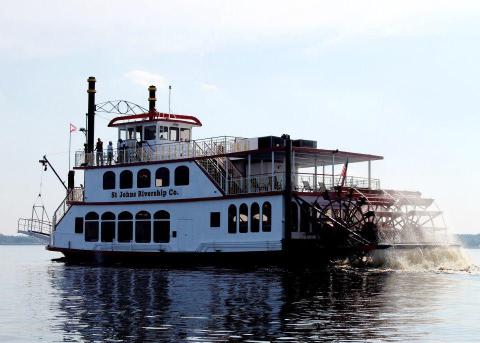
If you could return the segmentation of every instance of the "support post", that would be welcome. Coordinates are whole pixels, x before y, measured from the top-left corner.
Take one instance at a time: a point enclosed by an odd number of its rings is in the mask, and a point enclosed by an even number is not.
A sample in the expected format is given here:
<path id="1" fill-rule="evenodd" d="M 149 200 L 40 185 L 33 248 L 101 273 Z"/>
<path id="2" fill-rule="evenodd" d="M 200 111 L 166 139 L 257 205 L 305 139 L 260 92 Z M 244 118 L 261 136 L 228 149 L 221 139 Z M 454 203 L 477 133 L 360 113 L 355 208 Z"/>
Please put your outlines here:
<path id="1" fill-rule="evenodd" d="M 271 154 L 271 189 L 269 190 L 273 191 L 274 189 L 274 174 L 275 170 L 274 159 L 274 151 L 272 151 Z"/>
<path id="2" fill-rule="evenodd" d="M 225 157 L 224 167 L 225 165 L 225 194 L 228 194 L 229 192 L 229 180 L 228 182 L 229 177 L 227 161 L 227 157 L 225 155 L 224 159 Z"/>
<path id="3" fill-rule="evenodd" d="M 317 159 L 315 156 L 314 164 L 314 168 L 313 185 L 313 190 L 316 191 L 317 189 Z"/>
<path id="4" fill-rule="evenodd" d="M 371 189 L 371 160 L 368 160 L 368 188 Z"/>
<path id="5" fill-rule="evenodd" d="M 292 227 L 291 222 L 292 222 L 291 213 L 292 191 L 292 143 L 289 135 L 285 135 L 281 137 L 283 137 L 285 141 L 285 179 L 284 202 L 284 209 L 285 213 L 284 216 L 285 220 L 284 227 L 284 249 L 285 251 L 285 246 L 291 239 L 291 231 Z"/>
<path id="6" fill-rule="evenodd" d="M 332 176 L 331 174 L 332 189 L 335 185 L 335 181 L 334 176 L 335 170 L 334 165 L 335 167 L 335 152 L 333 152 L 332 155 L 332 172 L 331 170 Z"/>
<path id="7" fill-rule="evenodd" d="M 251 182 L 252 184 L 250 177 L 251 179 L 251 154 L 248 154 L 247 169 L 247 192 L 250 193 L 251 191 Z"/>

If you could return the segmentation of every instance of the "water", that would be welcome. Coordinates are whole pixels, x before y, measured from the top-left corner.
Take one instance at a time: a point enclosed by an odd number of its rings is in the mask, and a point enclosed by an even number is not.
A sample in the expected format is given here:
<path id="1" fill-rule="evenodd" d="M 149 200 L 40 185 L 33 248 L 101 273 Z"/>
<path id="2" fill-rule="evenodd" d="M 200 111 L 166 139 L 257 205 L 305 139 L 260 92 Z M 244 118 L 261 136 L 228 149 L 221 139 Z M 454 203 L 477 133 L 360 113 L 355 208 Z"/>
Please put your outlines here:
<path id="1" fill-rule="evenodd" d="M 50 260 L 58 255 L 45 251 L 39 246 L 0 246 L 0 342 L 179 342 L 184 341 L 219 342 L 237 342 L 274 341 L 279 342 L 332 341 L 426 341 L 439 342 L 480 341 L 480 274 L 477 267 L 465 266 L 464 257 L 457 255 L 447 258 L 450 264 L 447 268 L 422 262 L 418 252 L 411 256 L 401 256 L 399 265 L 392 264 L 386 268 L 359 269 L 344 264 L 321 271 L 290 271 L 279 268 L 263 268 L 244 270 L 209 267 L 184 269 L 73 266 Z M 468 254 L 480 265 L 480 250 L 469 250 Z"/>

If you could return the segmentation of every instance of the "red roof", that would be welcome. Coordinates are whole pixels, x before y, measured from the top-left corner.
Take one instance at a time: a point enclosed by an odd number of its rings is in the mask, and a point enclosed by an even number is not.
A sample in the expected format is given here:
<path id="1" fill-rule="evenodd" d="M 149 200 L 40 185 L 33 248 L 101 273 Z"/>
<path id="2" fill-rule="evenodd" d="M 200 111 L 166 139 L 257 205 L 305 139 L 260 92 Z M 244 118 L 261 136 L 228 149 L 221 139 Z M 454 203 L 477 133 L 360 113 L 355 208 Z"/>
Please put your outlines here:
<path id="1" fill-rule="evenodd" d="M 200 127 L 202 124 L 199 119 L 193 116 L 187 115 L 177 114 L 173 114 L 154 112 L 145 113 L 139 114 L 122 116 L 113 118 L 109 123 L 107 127 L 114 127 L 129 124 L 135 123 L 152 122 L 160 121 L 182 123 Z"/>

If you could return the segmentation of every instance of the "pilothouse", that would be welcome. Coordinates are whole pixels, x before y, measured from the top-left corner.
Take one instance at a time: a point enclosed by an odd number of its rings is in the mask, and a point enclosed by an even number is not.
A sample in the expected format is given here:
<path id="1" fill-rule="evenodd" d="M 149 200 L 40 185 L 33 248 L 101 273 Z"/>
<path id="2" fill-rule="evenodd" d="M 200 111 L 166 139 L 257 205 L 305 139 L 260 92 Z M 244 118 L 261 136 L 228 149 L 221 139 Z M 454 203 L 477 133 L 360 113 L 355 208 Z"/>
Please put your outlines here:
<path id="1" fill-rule="evenodd" d="M 193 139 L 192 132 L 203 125 L 195 116 L 157 112 L 156 107 L 156 87 L 149 86 L 148 110 L 127 101 L 95 103 L 95 78 L 89 77 L 88 83 L 87 141 L 83 150 L 75 152 L 74 170 L 69 172 L 65 198 L 54 213 L 52 220 L 33 218 L 19 220 L 19 231 L 48 240 L 47 250 L 62 252 L 68 259 L 137 260 L 158 263 L 179 260 L 194 263 L 201 261 L 223 262 L 228 261 L 293 261 L 302 263 L 316 261 L 333 256 L 359 255 L 376 249 L 433 245 L 445 231 L 441 210 L 435 209 L 433 199 L 423 197 L 420 192 L 382 189 L 379 180 L 372 177 L 372 162 L 382 160 L 382 156 L 318 148 L 315 140 L 294 139 L 287 135 L 244 138 L 228 136 Z M 107 125 L 117 132 L 118 140 L 107 149 L 95 148 L 95 112 L 118 113 Z M 351 176 L 348 168 L 353 164 L 362 165 L 365 175 Z M 83 188 L 76 185 L 74 171 L 83 171 Z"/>

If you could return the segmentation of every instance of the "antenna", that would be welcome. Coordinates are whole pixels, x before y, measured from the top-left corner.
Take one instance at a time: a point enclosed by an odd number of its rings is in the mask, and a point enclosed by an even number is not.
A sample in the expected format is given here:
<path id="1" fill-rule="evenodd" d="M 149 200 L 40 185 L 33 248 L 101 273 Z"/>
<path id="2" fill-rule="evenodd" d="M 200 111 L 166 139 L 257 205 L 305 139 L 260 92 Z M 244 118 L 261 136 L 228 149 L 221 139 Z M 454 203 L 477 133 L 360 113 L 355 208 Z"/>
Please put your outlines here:
<path id="1" fill-rule="evenodd" d="M 170 116 L 171 112 L 171 91 L 172 87 L 173 86 L 169 85 L 169 96 L 168 100 L 169 98 L 168 103 L 168 113 Z"/>

